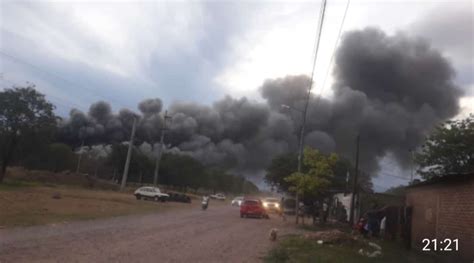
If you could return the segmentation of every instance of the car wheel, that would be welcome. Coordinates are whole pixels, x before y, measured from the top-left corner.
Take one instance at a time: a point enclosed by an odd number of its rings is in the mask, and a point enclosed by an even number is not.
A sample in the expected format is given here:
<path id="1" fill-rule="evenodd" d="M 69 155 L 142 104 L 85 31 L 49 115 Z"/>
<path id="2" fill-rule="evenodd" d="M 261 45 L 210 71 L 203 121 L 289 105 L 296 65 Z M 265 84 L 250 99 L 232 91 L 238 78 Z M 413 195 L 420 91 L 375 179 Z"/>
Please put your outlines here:
<path id="1" fill-rule="evenodd" d="M 137 194 L 136 197 L 137 200 L 140 200 L 141 199 L 141 195 L 139 194 Z"/>
<path id="2" fill-rule="evenodd" d="M 155 196 L 154 199 L 154 201 L 158 202 L 159 201 L 159 197 L 157 196 Z"/>

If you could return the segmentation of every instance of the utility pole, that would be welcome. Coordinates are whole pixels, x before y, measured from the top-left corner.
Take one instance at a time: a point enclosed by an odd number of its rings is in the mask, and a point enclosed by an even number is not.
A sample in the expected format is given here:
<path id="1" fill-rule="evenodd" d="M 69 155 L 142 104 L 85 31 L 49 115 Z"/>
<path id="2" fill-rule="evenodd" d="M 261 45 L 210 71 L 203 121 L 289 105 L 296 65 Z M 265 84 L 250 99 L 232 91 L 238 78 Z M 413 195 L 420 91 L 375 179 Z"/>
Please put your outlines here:
<path id="1" fill-rule="evenodd" d="M 304 136 L 306 120 L 307 110 L 309 99 L 310 89 L 308 92 L 308 99 L 306 104 L 305 109 L 303 112 L 303 117 L 302 126 L 300 132 L 299 144 L 298 149 L 298 164 L 297 169 L 298 173 L 301 173 L 302 167 L 302 163 L 304 143 Z M 300 209 L 299 202 L 299 195 L 298 190 L 297 188 L 296 195 L 296 222 L 294 223 L 298 224 L 299 220 L 299 207 Z"/>
<path id="2" fill-rule="evenodd" d="M 136 126 L 136 122 L 137 120 L 135 116 L 134 118 L 131 136 L 129 143 L 128 151 L 124 169 L 121 183 L 120 190 L 123 191 L 126 185 L 131 156 L 133 147 L 133 143 L 135 134 Z"/>
<path id="3" fill-rule="evenodd" d="M 82 149 L 84 145 L 84 139 L 83 139 L 80 147 L 80 151 L 77 164 L 76 170 L 76 174 L 78 174 L 80 169 L 80 165 L 82 157 L 83 151 L 82 153 Z"/>
<path id="4" fill-rule="evenodd" d="M 411 175 L 410 184 L 413 183 L 414 173 L 414 150 L 412 149 L 410 149 L 411 157 Z"/>
<path id="5" fill-rule="evenodd" d="M 349 169 L 346 174 L 346 183 L 344 197 L 349 191 L 349 178 L 350 176 Z"/>
<path id="6" fill-rule="evenodd" d="M 158 154 L 156 160 L 154 173 L 154 177 L 153 182 L 154 186 L 157 186 L 159 174 L 159 171 L 160 163 L 162 155 L 164 140 L 164 135 L 167 129 L 166 125 L 168 119 L 171 119 L 171 117 L 167 115 L 167 111 L 165 111 L 163 128 L 161 130 L 160 140 L 160 144 L 158 150 Z"/>
<path id="7" fill-rule="evenodd" d="M 351 199 L 350 216 L 350 218 L 349 220 L 351 227 L 354 223 L 354 214 L 355 208 L 354 210 L 355 202 L 355 197 L 357 193 L 357 183 L 359 167 L 359 147 L 360 135 L 357 135 L 356 142 L 356 157 L 355 170 L 355 174 L 353 183 L 353 187 Z"/>
<path id="8" fill-rule="evenodd" d="M 305 128 L 307 116 L 307 112 L 311 95 L 311 91 L 313 86 L 313 82 L 316 64 L 318 53 L 321 36 L 324 20 L 326 5 L 327 0 L 322 0 L 322 6 L 318 23 L 318 27 L 317 36 L 315 43 L 315 50 L 312 70 L 309 89 L 308 89 L 305 100 L 305 105 L 304 109 L 302 113 L 303 114 L 302 125 L 300 132 L 299 144 L 298 161 L 298 172 L 301 172 L 303 157 L 304 140 Z M 299 196 L 297 190 L 296 195 L 296 225 L 299 221 Z"/>

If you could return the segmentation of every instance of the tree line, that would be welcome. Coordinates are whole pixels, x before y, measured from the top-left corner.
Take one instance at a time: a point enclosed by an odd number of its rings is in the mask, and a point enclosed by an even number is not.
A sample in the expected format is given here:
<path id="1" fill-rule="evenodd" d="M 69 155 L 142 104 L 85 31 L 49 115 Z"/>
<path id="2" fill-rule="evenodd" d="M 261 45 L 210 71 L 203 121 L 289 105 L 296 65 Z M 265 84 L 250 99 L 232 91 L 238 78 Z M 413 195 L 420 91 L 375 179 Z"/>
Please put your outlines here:
<path id="1" fill-rule="evenodd" d="M 46 100 L 45 96 L 37 91 L 34 86 L 30 85 L 26 87 L 16 87 L 0 91 L 0 183 L 3 182 L 8 166 L 22 166 L 28 169 L 48 170 L 53 172 L 70 171 L 75 171 L 80 168 L 79 172 L 116 182 L 120 181 L 123 171 L 128 146 L 122 142 L 118 141 L 108 144 L 90 144 L 85 147 L 78 147 L 77 142 L 70 142 L 62 136 L 59 125 L 61 118 L 54 113 L 55 106 Z M 199 161 L 189 156 L 169 153 L 163 153 L 161 162 L 159 184 L 168 185 L 185 190 L 192 189 L 205 189 L 209 191 L 220 191 L 236 193 L 250 193 L 258 191 L 258 187 L 242 176 L 232 174 L 220 168 L 203 166 Z M 136 144 L 133 151 L 130 167 L 128 181 L 145 184 L 152 183 L 153 173 L 155 166 L 155 157 L 147 153 L 142 152 Z"/>

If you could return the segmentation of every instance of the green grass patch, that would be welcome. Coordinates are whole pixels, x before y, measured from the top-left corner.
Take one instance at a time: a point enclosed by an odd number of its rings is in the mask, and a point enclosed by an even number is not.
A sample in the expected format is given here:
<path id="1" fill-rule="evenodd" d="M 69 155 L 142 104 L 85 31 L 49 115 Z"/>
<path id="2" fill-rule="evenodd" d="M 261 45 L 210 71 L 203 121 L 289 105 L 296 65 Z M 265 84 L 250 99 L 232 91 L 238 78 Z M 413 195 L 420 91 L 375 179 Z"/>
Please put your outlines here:
<path id="1" fill-rule="evenodd" d="M 337 263 L 341 262 L 348 263 L 355 262 L 353 263 L 377 262 L 392 263 L 405 262 L 420 263 L 437 262 L 436 258 L 430 255 L 426 255 L 404 249 L 399 243 L 379 241 L 374 242 L 381 245 L 383 255 L 376 258 L 371 258 L 359 254 L 358 249 L 367 247 L 362 241 L 354 243 L 334 244 L 327 244 L 319 245 L 315 240 L 309 240 L 299 236 L 291 236 L 281 241 L 278 246 L 271 250 L 264 259 L 264 262 L 270 263 L 291 262 L 308 262 Z"/>
<path id="2" fill-rule="evenodd" d="M 40 183 L 36 182 L 27 181 L 17 180 L 13 180 L 7 179 L 2 183 L 0 185 L 0 191 L 7 191 L 16 190 L 20 188 L 31 187 L 40 186 Z"/>

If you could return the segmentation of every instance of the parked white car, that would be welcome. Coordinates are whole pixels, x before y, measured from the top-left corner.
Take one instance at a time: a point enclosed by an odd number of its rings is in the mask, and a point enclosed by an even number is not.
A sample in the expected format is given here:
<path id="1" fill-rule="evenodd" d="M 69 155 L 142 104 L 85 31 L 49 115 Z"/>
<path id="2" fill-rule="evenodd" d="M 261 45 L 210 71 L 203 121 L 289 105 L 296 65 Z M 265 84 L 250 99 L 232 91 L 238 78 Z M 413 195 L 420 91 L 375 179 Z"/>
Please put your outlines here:
<path id="1" fill-rule="evenodd" d="M 216 194 L 209 196 L 213 199 L 222 200 L 226 200 L 226 198 L 224 194 L 220 193 Z"/>
<path id="2" fill-rule="evenodd" d="M 242 196 L 237 196 L 239 197 L 235 197 L 231 202 L 231 205 L 234 206 L 238 206 L 240 207 L 243 201 L 244 197 Z"/>
<path id="3" fill-rule="evenodd" d="M 166 202 L 169 197 L 169 195 L 161 192 L 159 188 L 155 187 L 139 187 L 134 193 L 135 196 L 137 200 L 144 199 L 154 199 L 152 200 L 157 201 Z"/>

